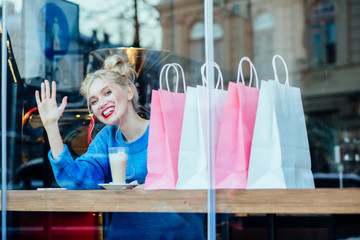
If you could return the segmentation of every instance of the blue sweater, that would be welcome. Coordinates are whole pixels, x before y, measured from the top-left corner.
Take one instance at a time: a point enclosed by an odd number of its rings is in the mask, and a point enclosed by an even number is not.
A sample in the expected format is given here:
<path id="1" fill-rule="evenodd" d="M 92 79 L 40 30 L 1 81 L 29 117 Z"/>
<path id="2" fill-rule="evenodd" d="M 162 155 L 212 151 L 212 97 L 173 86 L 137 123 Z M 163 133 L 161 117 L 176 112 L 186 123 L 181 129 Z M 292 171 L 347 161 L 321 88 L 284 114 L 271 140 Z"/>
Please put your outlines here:
<path id="1" fill-rule="evenodd" d="M 105 126 L 97 135 L 89 146 L 88 151 L 74 161 L 66 145 L 64 145 L 64 150 L 60 155 L 56 162 L 53 158 L 50 150 L 49 157 L 53 170 L 55 178 L 59 185 L 68 189 L 100 189 L 99 183 L 108 183 L 112 181 L 108 156 L 108 148 L 116 146 L 124 146 L 129 148 L 128 164 L 131 164 L 135 169 L 135 173 L 133 177 L 126 182 L 130 182 L 137 180 L 140 184 L 144 183 L 147 172 L 147 154 L 149 126 L 143 136 L 133 142 L 129 143 L 124 142 L 122 135 L 117 126 Z M 105 228 L 105 239 L 204 239 L 203 228 L 203 214 L 183 213 L 116 213 L 105 216 L 109 222 Z"/>

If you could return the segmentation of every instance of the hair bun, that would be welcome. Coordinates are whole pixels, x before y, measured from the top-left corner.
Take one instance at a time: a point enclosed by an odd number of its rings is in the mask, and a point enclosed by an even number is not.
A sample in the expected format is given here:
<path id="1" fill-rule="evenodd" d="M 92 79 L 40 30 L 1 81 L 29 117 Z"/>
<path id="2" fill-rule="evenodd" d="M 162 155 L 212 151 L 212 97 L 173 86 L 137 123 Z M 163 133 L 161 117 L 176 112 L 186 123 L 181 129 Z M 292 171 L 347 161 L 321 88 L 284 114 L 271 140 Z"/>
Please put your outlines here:
<path id="1" fill-rule="evenodd" d="M 114 55 L 107 57 L 104 63 L 104 69 L 110 71 L 114 72 L 127 77 L 132 80 L 134 80 L 135 75 L 136 75 L 134 70 L 131 65 L 126 58 L 123 57 L 119 55 Z"/>
<path id="2" fill-rule="evenodd" d="M 118 55 L 113 55 L 111 56 L 106 58 L 105 62 L 104 63 L 104 69 L 112 71 L 117 72 L 122 75 L 125 73 L 128 67 L 127 61 L 122 57 Z"/>

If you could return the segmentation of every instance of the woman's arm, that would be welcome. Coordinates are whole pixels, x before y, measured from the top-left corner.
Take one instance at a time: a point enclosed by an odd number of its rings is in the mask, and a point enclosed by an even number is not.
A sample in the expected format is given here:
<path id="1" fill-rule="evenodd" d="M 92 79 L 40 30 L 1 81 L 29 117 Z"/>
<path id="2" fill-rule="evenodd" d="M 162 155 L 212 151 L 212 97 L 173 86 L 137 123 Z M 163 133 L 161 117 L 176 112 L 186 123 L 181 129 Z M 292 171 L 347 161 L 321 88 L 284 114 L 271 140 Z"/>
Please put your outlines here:
<path id="1" fill-rule="evenodd" d="M 104 127 L 96 136 L 90 144 L 86 153 L 74 160 L 66 145 L 64 145 L 64 151 L 59 156 L 57 160 L 54 159 L 50 150 L 49 154 L 49 158 L 54 174 L 56 180 L 59 185 L 68 189 L 93 189 L 102 188 L 97 184 L 102 183 L 107 183 L 111 181 L 110 169 L 109 164 L 107 150 L 108 146 L 107 142 L 110 138 L 110 128 Z"/>
<path id="2" fill-rule="evenodd" d="M 66 106 L 67 102 L 67 97 L 64 97 L 60 106 L 57 106 L 56 97 L 56 82 L 52 81 L 52 91 L 50 88 L 49 80 L 45 80 L 44 83 L 41 83 L 41 100 L 39 95 L 39 91 L 35 91 L 35 97 L 38 108 L 39 113 L 44 127 L 47 133 L 50 146 L 53 158 L 57 160 L 59 156 L 63 151 L 64 147 L 61 135 L 59 129 L 58 122 Z"/>

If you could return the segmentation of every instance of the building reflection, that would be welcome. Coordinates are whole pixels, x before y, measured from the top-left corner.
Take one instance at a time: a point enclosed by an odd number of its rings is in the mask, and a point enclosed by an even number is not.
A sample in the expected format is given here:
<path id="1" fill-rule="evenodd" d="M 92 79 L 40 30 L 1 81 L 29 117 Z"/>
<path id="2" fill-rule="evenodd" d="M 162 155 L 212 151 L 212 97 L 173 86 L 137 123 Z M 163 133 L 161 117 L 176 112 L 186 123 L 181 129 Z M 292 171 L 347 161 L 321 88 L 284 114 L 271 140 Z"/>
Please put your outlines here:
<path id="1" fill-rule="evenodd" d="M 301 88 L 309 138 L 314 173 L 337 173 L 339 164 L 343 164 L 345 173 L 360 173 L 360 131 L 360 66 L 359 17 L 360 5 L 357 1 L 345 0 L 214 0 L 214 46 L 215 60 L 221 68 L 226 88 L 228 81 L 235 81 L 240 57 L 249 56 L 254 62 L 260 79 L 274 79 L 271 61 L 273 54 L 280 54 L 286 60 L 290 73 L 290 85 Z M 96 54 L 111 54 L 108 49 L 129 48 L 118 44 L 110 43 L 108 35 L 102 42 L 97 38 L 95 29 L 92 36 L 87 37 L 80 34 L 78 24 L 78 5 L 69 1 L 54 1 L 62 7 L 65 16 L 71 16 L 73 26 L 68 32 L 71 39 L 66 57 L 62 55 L 65 51 L 50 51 L 55 55 L 49 58 L 40 55 L 41 47 L 38 42 L 39 37 L 43 36 L 44 43 L 53 39 L 54 30 L 42 25 L 41 18 L 28 9 L 41 11 L 41 5 L 31 5 L 25 0 L 21 14 L 13 12 L 9 13 L 9 31 L 20 76 L 24 81 L 21 99 L 17 102 L 20 115 L 24 114 L 35 107 L 35 101 L 31 96 L 45 78 L 59 82 L 59 98 L 69 94 L 69 110 L 86 109 L 86 105 L 78 91 L 81 80 L 87 72 L 91 71 L 97 63 Z M 162 51 L 154 51 L 144 47 L 146 64 L 139 73 L 137 85 L 140 90 L 140 102 L 149 110 L 152 89 L 157 89 L 159 70 L 163 63 L 176 62 L 183 66 L 188 87 L 201 83 L 200 66 L 204 63 L 205 53 L 204 11 L 203 0 L 162 0 L 155 7 L 159 13 L 159 21 L 162 28 Z M 12 165 L 12 169 L 35 158 L 46 158 L 46 154 L 34 153 L 31 149 L 35 141 L 43 141 L 41 128 L 37 128 L 32 137 L 23 135 L 23 157 Z M 54 15 L 52 23 L 61 28 L 60 18 Z M 26 134 L 30 125 L 22 129 L 22 134 Z M 248 69 L 244 69 L 246 75 L 249 75 Z M 47 43 L 47 48 L 55 46 Z M 60 43 L 64 39 L 59 35 Z M 150 65 L 154 60 L 156 65 Z M 88 125 L 88 119 L 83 124 Z"/>
<path id="2" fill-rule="evenodd" d="M 360 66 L 359 17 L 360 5 L 357 1 L 315 0 L 278 0 L 274 1 L 266 0 L 214 0 L 214 34 L 215 60 L 225 73 L 225 81 L 236 81 L 236 75 L 239 59 L 243 56 L 248 56 L 253 59 L 260 79 L 268 80 L 274 78 L 271 60 L 274 54 L 280 54 L 287 62 L 290 73 L 290 79 L 291 85 L 301 88 L 306 116 L 314 172 L 338 172 L 338 163 L 346 165 L 344 171 L 350 173 L 359 173 L 360 169 L 359 155 L 360 151 Z M 195 0 L 173 1 L 174 7 L 173 13 L 169 7 L 170 1 L 162 1 L 157 7 L 160 13 L 160 21 L 163 28 L 163 46 L 167 50 L 171 45 L 175 46 L 174 54 L 187 58 L 204 61 L 204 46 L 203 1 Z M 338 145 L 341 149 L 339 157 L 334 150 Z"/>

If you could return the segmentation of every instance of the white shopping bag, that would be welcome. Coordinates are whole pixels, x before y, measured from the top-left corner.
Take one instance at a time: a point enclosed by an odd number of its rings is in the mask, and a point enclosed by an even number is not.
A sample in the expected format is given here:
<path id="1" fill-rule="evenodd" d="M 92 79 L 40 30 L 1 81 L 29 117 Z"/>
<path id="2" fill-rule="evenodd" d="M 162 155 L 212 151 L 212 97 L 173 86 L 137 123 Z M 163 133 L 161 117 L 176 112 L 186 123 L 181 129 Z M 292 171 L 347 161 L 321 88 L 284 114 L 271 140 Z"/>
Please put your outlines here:
<path id="1" fill-rule="evenodd" d="M 289 86 L 289 82 L 287 68 L 285 62 L 280 55 L 275 55 L 273 59 L 273 64 L 275 80 L 265 81 L 261 82 L 260 92 L 250 158 L 247 187 L 247 189 L 253 189 L 286 188 L 314 188 L 314 182 L 311 170 L 311 161 L 303 108 L 302 103 L 300 89 Z M 286 80 L 285 84 L 280 84 L 277 76 L 275 59 L 278 58 L 283 61 L 286 73 Z"/>
<path id="2" fill-rule="evenodd" d="M 208 189 L 208 178 L 207 155 L 208 146 L 207 145 L 208 133 L 207 135 L 209 109 L 208 98 L 208 91 L 204 74 L 204 69 L 205 65 L 203 65 L 201 69 L 203 82 L 203 86 L 191 87 L 187 87 L 187 94 L 185 104 L 183 123 L 180 145 L 178 165 L 178 179 L 176 189 Z M 220 123 L 222 114 L 224 108 L 227 92 L 223 88 L 223 81 L 220 69 L 215 62 L 214 65 L 218 71 L 218 82 L 216 88 L 221 84 L 222 89 L 213 89 L 212 92 L 214 100 L 214 113 L 215 135 L 215 139 L 217 139 L 216 134 L 217 127 Z"/>

